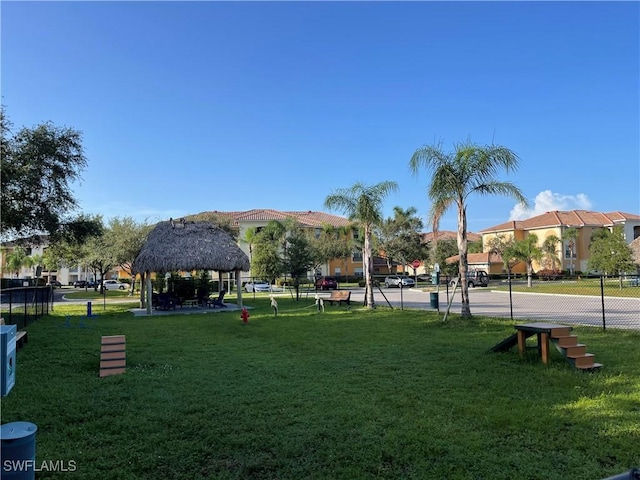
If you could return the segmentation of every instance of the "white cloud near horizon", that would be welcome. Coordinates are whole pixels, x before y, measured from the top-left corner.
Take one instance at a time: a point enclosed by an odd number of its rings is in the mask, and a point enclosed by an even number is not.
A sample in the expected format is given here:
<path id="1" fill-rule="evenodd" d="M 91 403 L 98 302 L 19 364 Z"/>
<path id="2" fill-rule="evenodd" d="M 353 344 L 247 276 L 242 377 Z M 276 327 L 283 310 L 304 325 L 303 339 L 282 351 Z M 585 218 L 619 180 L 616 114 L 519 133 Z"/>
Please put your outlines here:
<path id="1" fill-rule="evenodd" d="M 520 204 L 516 205 L 510 212 L 509 220 L 524 220 L 544 213 L 549 211 L 558 210 L 562 211 L 573 210 L 588 210 L 592 207 L 592 203 L 589 199 L 586 194 L 580 193 L 573 195 L 567 195 L 553 192 L 548 189 L 537 194 L 531 208 L 527 208 Z"/>

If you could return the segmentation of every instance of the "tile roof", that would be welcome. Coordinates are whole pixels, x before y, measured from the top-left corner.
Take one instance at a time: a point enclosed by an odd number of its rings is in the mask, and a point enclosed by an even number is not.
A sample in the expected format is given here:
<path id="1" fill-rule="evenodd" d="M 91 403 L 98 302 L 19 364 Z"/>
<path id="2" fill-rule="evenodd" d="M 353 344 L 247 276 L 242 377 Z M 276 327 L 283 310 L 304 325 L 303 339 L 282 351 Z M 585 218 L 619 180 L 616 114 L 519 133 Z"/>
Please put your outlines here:
<path id="1" fill-rule="evenodd" d="M 631 220 L 640 220 L 640 215 L 618 212 L 605 213 L 582 210 L 560 211 L 555 210 L 523 220 L 510 221 L 481 230 L 480 233 L 517 230 L 529 230 L 549 227 L 566 226 L 573 227 L 596 226 L 611 226 Z"/>
<path id="2" fill-rule="evenodd" d="M 312 211 L 282 211 L 270 209 L 253 209 L 246 211 L 223 212 L 217 211 L 202 212 L 204 213 L 217 216 L 229 220 L 233 226 L 237 226 L 242 222 L 250 221 L 267 222 L 271 220 L 283 221 L 290 217 L 295 217 L 300 224 L 311 227 L 320 227 L 327 224 L 335 226 L 347 226 L 352 224 L 347 218 L 322 212 Z"/>
<path id="3" fill-rule="evenodd" d="M 467 257 L 467 264 L 486 264 L 501 263 L 503 262 L 502 258 L 500 254 L 485 252 L 479 253 L 469 253 Z M 455 255 L 450 257 L 446 258 L 446 263 L 451 264 L 459 262 L 459 255 Z"/>
<path id="4" fill-rule="evenodd" d="M 451 231 L 438 231 L 437 236 L 438 240 L 457 240 L 457 232 Z M 423 243 L 432 242 L 434 237 L 434 232 L 425 232 L 421 234 Z M 467 232 L 468 241 L 473 242 L 481 240 L 482 236 L 476 233 L 472 232 Z"/>

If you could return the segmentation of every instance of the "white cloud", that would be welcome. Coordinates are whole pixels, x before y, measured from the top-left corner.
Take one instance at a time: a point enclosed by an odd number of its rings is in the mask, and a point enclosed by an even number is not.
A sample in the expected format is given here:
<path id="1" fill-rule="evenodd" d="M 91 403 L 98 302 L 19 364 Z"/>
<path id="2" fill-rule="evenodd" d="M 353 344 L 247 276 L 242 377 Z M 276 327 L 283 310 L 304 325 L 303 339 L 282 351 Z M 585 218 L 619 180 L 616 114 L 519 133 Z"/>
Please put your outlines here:
<path id="1" fill-rule="evenodd" d="M 545 213 L 549 211 L 558 210 L 564 211 L 571 210 L 588 210 L 592 207 L 592 203 L 588 198 L 586 194 L 581 193 L 574 195 L 566 195 L 552 192 L 548 189 L 537 194 L 532 208 L 526 208 L 521 204 L 517 205 L 511 210 L 509 220 L 522 220 Z"/>

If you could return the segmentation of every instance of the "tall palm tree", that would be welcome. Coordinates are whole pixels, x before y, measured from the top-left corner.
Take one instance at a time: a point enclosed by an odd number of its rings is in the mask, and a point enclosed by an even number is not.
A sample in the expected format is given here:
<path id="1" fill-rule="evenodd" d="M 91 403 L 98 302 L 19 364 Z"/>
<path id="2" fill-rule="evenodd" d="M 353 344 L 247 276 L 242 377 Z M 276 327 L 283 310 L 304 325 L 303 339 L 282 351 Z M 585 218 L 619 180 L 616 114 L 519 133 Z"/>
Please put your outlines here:
<path id="1" fill-rule="evenodd" d="M 382 202 L 391 192 L 395 192 L 398 188 L 397 183 L 392 181 L 385 181 L 370 186 L 357 182 L 351 187 L 336 190 L 325 198 L 325 208 L 342 211 L 347 214 L 350 220 L 360 224 L 364 232 L 363 263 L 363 270 L 366 292 L 364 305 L 368 308 L 375 308 L 372 284 L 372 234 L 373 228 L 382 222 Z"/>
<path id="2" fill-rule="evenodd" d="M 508 195 L 527 207 L 528 203 L 519 188 L 510 182 L 499 181 L 494 178 L 500 169 L 504 169 L 507 173 L 517 168 L 519 159 L 516 153 L 504 147 L 495 145 L 480 146 L 467 142 L 454 145 L 455 149 L 450 153 L 444 153 L 441 144 L 421 147 L 414 152 L 409 163 L 410 168 L 415 175 L 422 166 L 433 173 L 428 191 L 428 195 L 432 203 L 429 216 L 435 235 L 438 230 L 440 219 L 452 204 L 457 204 L 458 222 L 457 240 L 459 255 L 459 274 L 462 279 L 466 278 L 468 263 L 467 226 L 466 205 L 468 197 L 474 193 L 482 195 Z M 471 316 L 467 281 L 460 282 L 462 295 L 461 312 L 462 317 Z"/>
<path id="3" fill-rule="evenodd" d="M 566 240 L 569 251 L 570 263 L 570 275 L 574 275 L 574 256 L 576 252 L 577 248 L 577 240 L 579 236 L 579 230 L 575 227 L 569 227 L 563 230 L 562 236 L 562 240 Z"/>
<path id="4" fill-rule="evenodd" d="M 555 270 L 557 264 L 561 266 L 562 262 L 557 252 L 557 245 L 561 242 L 560 238 L 552 234 L 547 236 L 543 242 L 541 249 L 545 260 L 545 267 Z"/>

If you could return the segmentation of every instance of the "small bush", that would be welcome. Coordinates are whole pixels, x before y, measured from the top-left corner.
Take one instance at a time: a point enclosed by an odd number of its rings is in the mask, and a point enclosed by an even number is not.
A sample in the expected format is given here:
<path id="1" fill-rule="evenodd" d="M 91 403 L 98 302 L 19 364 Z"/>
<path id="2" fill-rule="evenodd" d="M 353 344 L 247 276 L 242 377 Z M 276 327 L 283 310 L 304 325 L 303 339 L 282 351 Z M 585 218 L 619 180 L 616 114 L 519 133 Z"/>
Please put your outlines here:
<path id="1" fill-rule="evenodd" d="M 556 269 L 542 269 L 537 272 L 538 279 L 545 281 L 551 280 L 555 280 L 561 277 L 562 276 L 562 272 L 560 270 Z"/>

